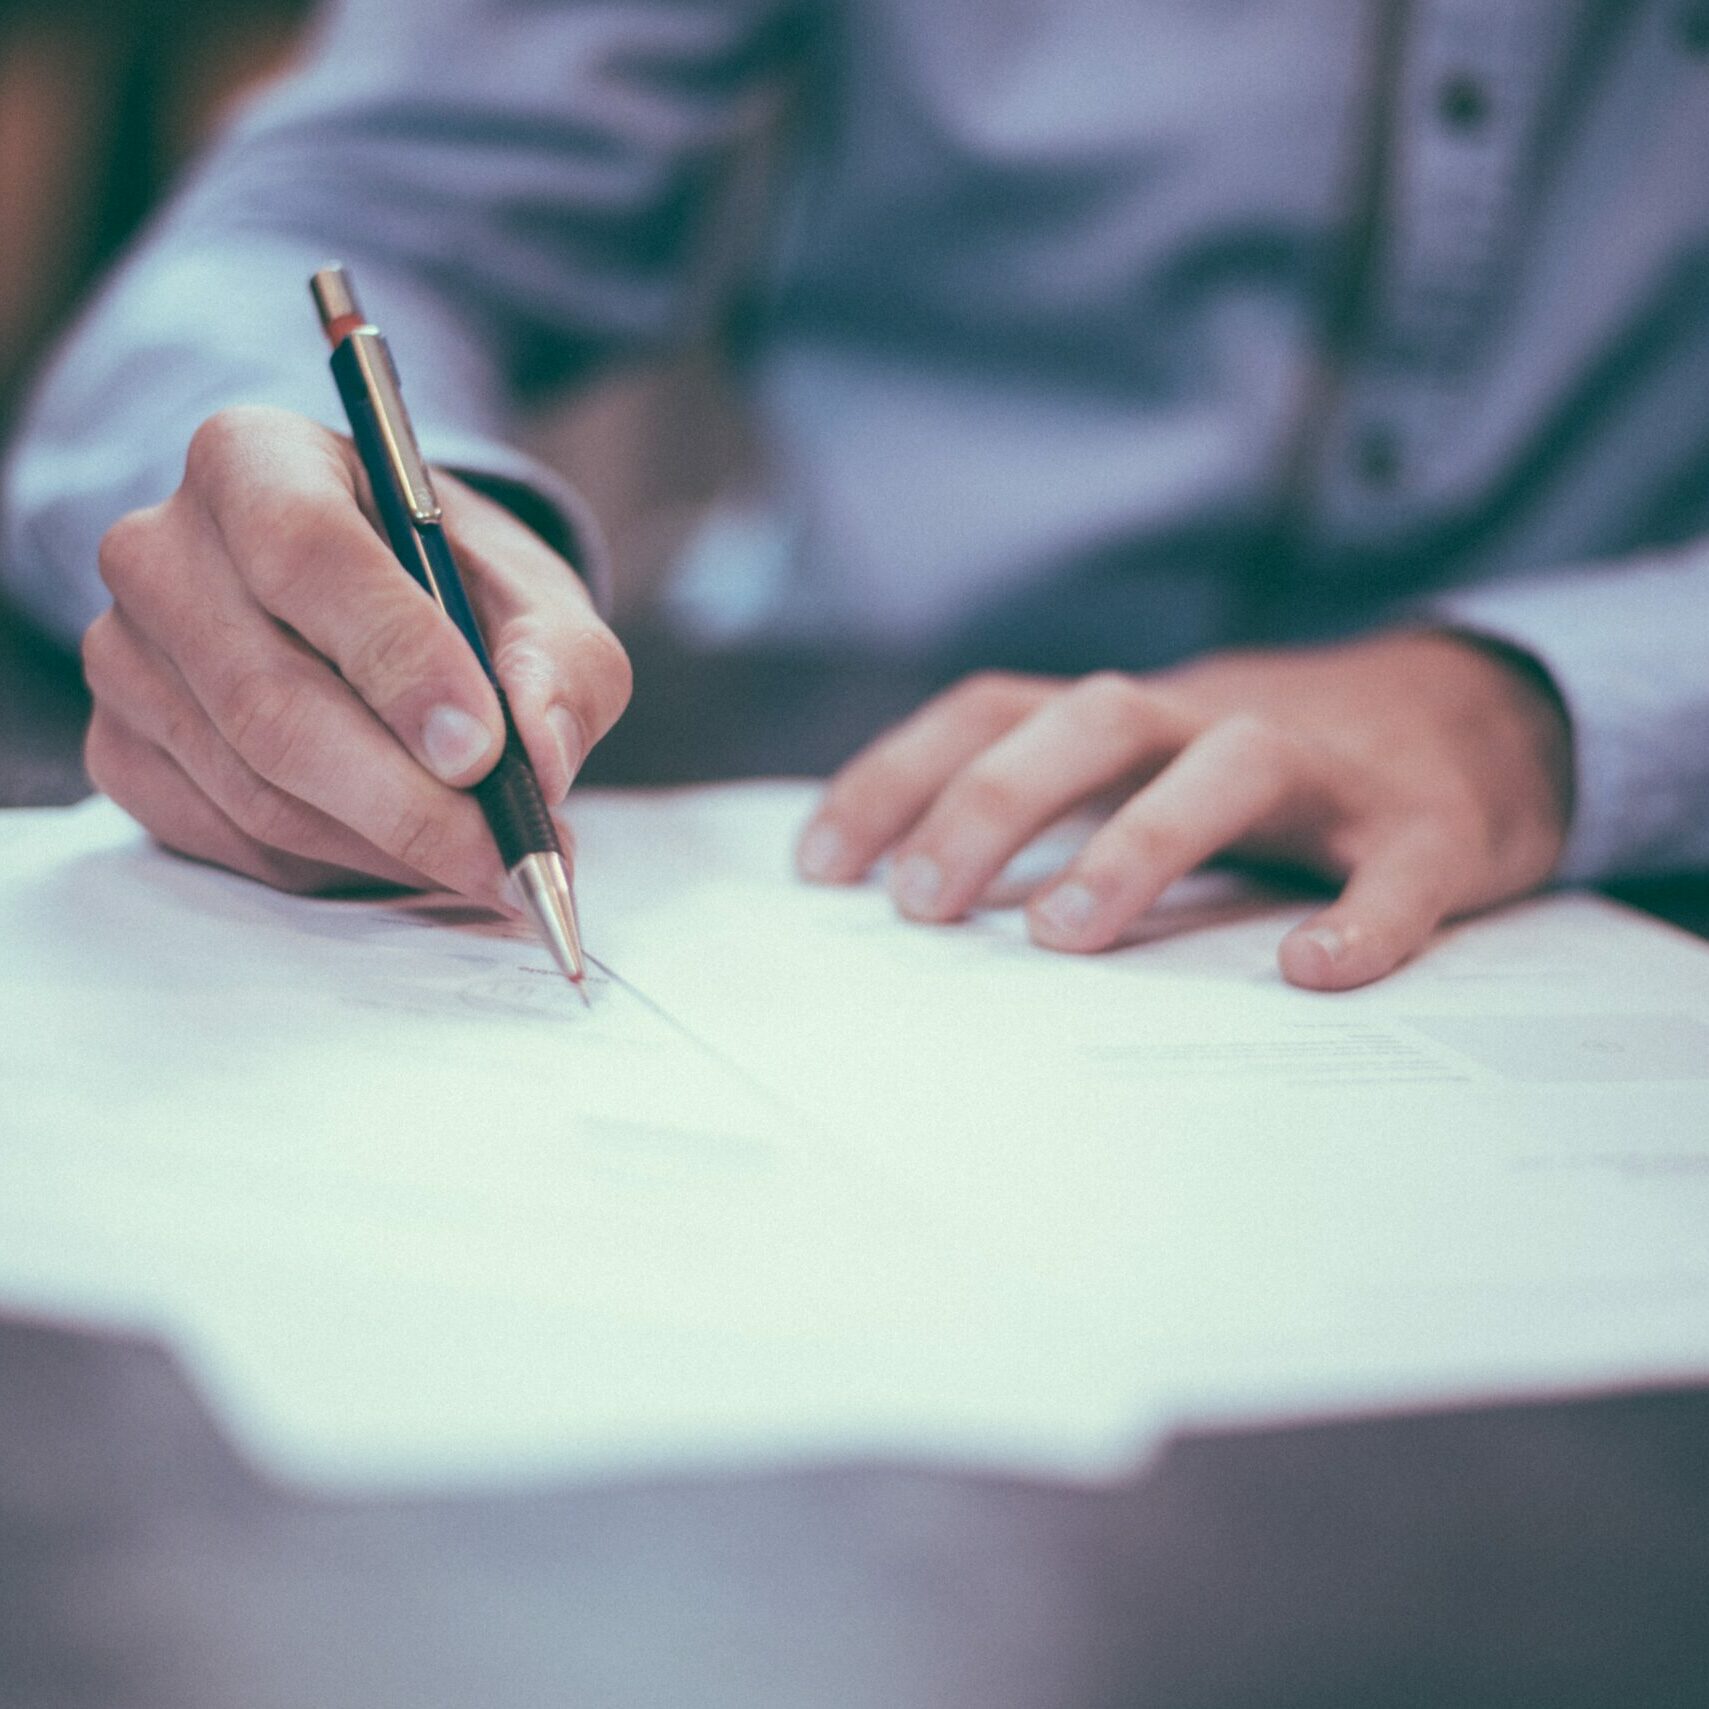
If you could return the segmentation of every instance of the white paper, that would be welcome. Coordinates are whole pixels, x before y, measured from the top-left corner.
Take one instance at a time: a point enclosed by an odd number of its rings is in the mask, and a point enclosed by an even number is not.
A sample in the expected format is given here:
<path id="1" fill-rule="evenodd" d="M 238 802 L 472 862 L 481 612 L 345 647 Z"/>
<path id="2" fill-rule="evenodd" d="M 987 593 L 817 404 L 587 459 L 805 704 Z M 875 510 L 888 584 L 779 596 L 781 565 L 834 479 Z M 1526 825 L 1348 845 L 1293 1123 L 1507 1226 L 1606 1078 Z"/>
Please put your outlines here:
<path id="1" fill-rule="evenodd" d="M 525 936 L 444 902 L 303 902 L 158 852 L 111 806 L 0 816 L 0 1306 L 160 1333 L 177 1346 L 242 1448 L 277 1476 L 324 1487 L 380 1488 L 605 1474 L 636 1466 L 870 1454 L 1086 1477 L 1120 1469 L 1165 1427 L 1709 1375 L 1709 951 L 1596 898 L 1557 896 L 1454 930 L 1417 964 L 1369 991 L 1326 998 L 1287 989 L 1275 972 L 1275 943 L 1304 907 L 1210 875 L 1177 887 L 1128 949 L 1090 960 L 1037 951 L 1002 908 L 951 929 L 901 924 L 878 887 L 820 891 L 790 878 L 789 851 L 813 788 L 774 784 L 577 800 L 578 896 L 598 975 L 587 1011 Z"/>

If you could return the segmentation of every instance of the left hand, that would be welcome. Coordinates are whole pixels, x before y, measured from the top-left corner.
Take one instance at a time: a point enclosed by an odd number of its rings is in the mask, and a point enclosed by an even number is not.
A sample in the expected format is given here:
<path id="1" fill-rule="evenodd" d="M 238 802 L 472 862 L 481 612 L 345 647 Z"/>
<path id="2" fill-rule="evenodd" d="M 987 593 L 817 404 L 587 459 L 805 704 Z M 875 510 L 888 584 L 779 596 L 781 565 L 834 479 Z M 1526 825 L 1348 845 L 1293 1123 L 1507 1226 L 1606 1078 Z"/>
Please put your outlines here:
<path id="1" fill-rule="evenodd" d="M 1072 680 L 995 673 L 967 678 L 869 746 L 834 777 L 796 852 L 803 876 L 828 883 L 856 881 L 887 851 L 896 906 L 912 920 L 947 923 L 966 914 L 1015 853 L 1052 822 L 1084 803 L 1116 799 L 1116 809 L 1067 869 L 1028 900 L 1031 937 L 1049 949 L 1094 952 L 1114 945 L 1175 880 L 1222 852 L 1287 863 L 1343 882 L 1339 898 L 1287 934 L 1279 950 L 1282 974 L 1296 986 L 1345 990 L 1386 975 L 1421 948 L 1440 922 L 1527 893 L 1548 879 L 1560 854 L 1570 813 L 1571 742 L 1564 710 L 1540 672 L 1485 645 L 1444 632 L 1393 632 L 1331 649 L 1216 654 L 1155 676 L 1103 672 Z"/>

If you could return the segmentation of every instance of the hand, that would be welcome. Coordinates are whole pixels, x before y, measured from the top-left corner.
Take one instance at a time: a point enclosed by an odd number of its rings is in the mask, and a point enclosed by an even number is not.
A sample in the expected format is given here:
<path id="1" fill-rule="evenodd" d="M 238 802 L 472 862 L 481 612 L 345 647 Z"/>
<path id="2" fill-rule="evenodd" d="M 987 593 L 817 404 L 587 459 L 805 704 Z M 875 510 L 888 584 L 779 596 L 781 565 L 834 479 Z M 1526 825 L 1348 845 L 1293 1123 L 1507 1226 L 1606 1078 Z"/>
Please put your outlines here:
<path id="1" fill-rule="evenodd" d="M 1343 990 L 1384 976 L 1419 949 L 1442 920 L 1521 895 L 1545 881 L 1560 855 L 1570 806 L 1570 744 L 1565 716 L 1540 672 L 1489 647 L 1448 634 L 1410 631 L 1318 651 L 1219 654 L 1154 677 L 1096 674 L 1075 681 L 997 674 L 970 677 L 866 749 L 835 776 L 797 851 L 802 875 L 821 881 L 856 881 L 887 850 L 893 857 L 891 887 L 899 909 L 913 920 L 944 922 L 963 916 L 1021 846 L 1074 807 L 1115 796 L 1120 804 L 1065 872 L 1029 899 L 1028 926 L 1034 941 L 1052 950 L 1097 951 L 1115 944 L 1174 880 L 1224 851 L 1306 868 L 1344 883 L 1339 899 L 1288 934 L 1279 949 L 1282 974 L 1297 986 Z"/>
<path id="2" fill-rule="evenodd" d="M 283 411 L 241 408 L 214 415 L 193 438 L 181 487 L 161 505 L 124 516 L 103 539 L 99 563 L 114 604 L 86 633 L 83 658 L 95 705 L 85 753 L 89 776 L 169 847 L 293 891 L 321 891 L 380 882 L 446 888 L 489 904 L 501 901 L 504 874 L 489 831 L 467 787 L 490 770 L 503 745 L 499 702 L 461 635 L 397 562 L 378 531 L 355 450 L 345 438 Z M 589 747 L 616 721 L 630 693 L 628 660 L 569 567 L 521 522 L 453 477 L 436 475 L 447 528 L 522 736 L 550 800 L 561 800 Z"/>

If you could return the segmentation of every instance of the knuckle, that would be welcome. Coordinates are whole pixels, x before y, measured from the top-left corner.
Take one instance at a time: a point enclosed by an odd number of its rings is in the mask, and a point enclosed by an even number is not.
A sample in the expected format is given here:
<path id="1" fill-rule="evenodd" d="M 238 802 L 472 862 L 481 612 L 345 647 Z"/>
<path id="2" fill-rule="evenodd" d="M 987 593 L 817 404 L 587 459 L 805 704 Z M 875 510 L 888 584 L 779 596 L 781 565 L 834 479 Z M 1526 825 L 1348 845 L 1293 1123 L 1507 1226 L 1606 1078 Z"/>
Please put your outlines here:
<path id="1" fill-rule="evenodd" d="M 256 411 L 247 406 L 234 406 L 217 411 L 205 419 L 192 434 L 186 451 L 185 472 L 187 485 L 204 489 L 223 482 L 256 428 Z"/>
<path id="2" fill-rule="evenodd" d="M 834 775 L 826 789 L 822 812 L 856 826 L 881 815 L 885 802 L 907 791 L 913 780 L 913 772 L 902 758 L 893 732 L 849 762 Z"/>
<path id="3" fill-rule="evenodd" d="M 1114 852 L 1123 869 L 1153 873 L 1176 870 L 1185 864 L 1188 852 L 1186 840 L 1180 831 L 1165 821 L 1149 818 L 1136 818 L 1125 821 L 1118 820 L 1112 827 Z"/>
<path id="4" fill-rule="evenodd" d="M 123 784 L 124 770 L 119 760 L 119 741 L 115 722 L 97 707 L 86 730 L 83 747 L 84 768 L 91 782 L 100 793 L 119 799 L 119 791 Z"/>
<path id="5" fill-rule="evenodd" d="M 965 770 L 945 792 L 943 810 L 946 816 L 996 826 L 1009 826 L 1025 816 L 1025 808 L 1020 792 L 1011 780 L 990 768 L 976 763 Z"/>
<path id="6" fill-rule="evenodd" d="M 554 647 L 547 627 L 534 619 L 515 619 L 505 624 L 493 648 L 493 660 L 502 677 L 528 683 L 544 692 L 550 689 L 561 667 L 558 648 Z"/>
<path id="7" fill-rule="evenodd" d="M 983 670 L 965 677 L 946 693 L 945 699 L 957 708 L 976 714 L 992 715 L 1001 712 L 1011 705 L 1017 696 L 1022 679 L 1014 673 L 997 670 Z"/>
<path id="8" fill-rule="evenodd" d="M 143 510 L 134 510 L 122 516 L 105 531 L 97 545 L 97 570 L 104 585 L 118 598 L 135 585 L 154 559 L 151 548 L 158 523 L 158 506 Z"/>
<path id="9" fill-rule="evenodd" d="M 999 670 L 986 670 L 965 677 L 933 699 L 919 717 L 969 729 L 991 739 L 1017 724 L 1040 702 L 1047 680 Z"/>
<path id="10" fill-rule="evenodd" d="M 872 821 L 881 808 L 887 792 L 881 779 L 875 779 L 869 767 L 857 771 L 840 774 L 827 785 L 818 809 L 819 816 L 833 820 L 846 828 L 862 830 Z"/>
<path id="11" fill-rule="evenodd" d="M 474 668 L 473 655 L 460 647 L 449 625 L 427 601 L 413 598 L 392 598 L 377 608 L 352 642 L 341 666 L 345 676 L 369 704 L 383 711 L 406 694 L 454 674 L 466 655 L 469 669 Z"/>
<path id="12" fill-rule="evenodd" d="M 185 470 L 187 484 L 204 489 L 216 488 L 252 458 L 256 447 L 288 425 L 301 420 L 281 410 L 263 405 L 241 404 L 224 407 L 205 418 L 192 435 L 186 451 Z"/>
<path id="13" fill-rule="evenodd" d="M 612 632 L 602 626 L 568 633 L 561 627 L 519 622 L 506 633 L 499 672 L 508 682 L 527 683 L 544 676 L 538 687 L 542 698 L 566 696 L 591 741 L 608 733 L 629 704 L 633 689 L 633 668 L 626 649 Z"/>
<path id="14" fill-rule="evenodd" d="M 432 802 L 411 802 L 401 809 L 392 820 L 382 845 L 385 851 L 413 870 L 442 881 L 467 870 L 468 865 L 454 830 Z"/>
<path id="15" fill-rule="evenodd" d="M 160 744 L 169 755 L 178 756 L 187 754 L 199 747 L 205 747 L 208 739 L 205 716 L 195 703 L 176 696 L 164 709 L 160 718 Z"/>
<path id="16" fill-rule="evenodd" d="M 274 778 L 288 772 L 300 749 L 305 719 L 305 696 L 302 685 L 283 672 L 257 667 L 239 675 L 223 697 L 221 709 L 221 728 L 231 746 L 264 778 Z"/>
<path id="17" fill-rule="evenodd" d="M 98 700 L 110 697 L 121 671 L 120 661 L 123 645 L 114 616 L 109 610 L 96 618 L 85 631 L 80 648 L 85 679 L 93 696 Z"/>
<path id="18" fill-rule="evenodd" d="M 305 492 L 274 484 L 244 498 L 245 539 L 262 543 L 257 548 L 244 550 L 238 558 L 239 573 L 263 604 L 272 610 L 293 587 L 313 578 L 318 567 L 329 560 L 329 534 L 336 517 L 336 505 L 320 492 Z"/>
<path id="19" fill-rule="evenodd" d="M 1297 769 L 1303 757 L 1301 745 L 1292 734 L 1275 724 L 1254 714 L 1238 713 L 1221 720 L 1216 727 L 1216 734 L 1232 759 L 1244 769 L 1272 771 Z"/>
<path id="20" fill-rule="evenodd" d="M 609 729 L 629 704 L 633 691 L 633 666 L 626 649 L 612 631 L 602 627 L 587 633 L 580 644 L 582 652 L 586 655 L 591 679 L 599 685 L 598 699 L 605 729 Z"/>
<path id="21" fill-rule="evenodd" d="M 1103 670 L 1080 679 L 1073 690 L 1080 715 L 1100 730 L 1119 735 L 1129 732 L 1155 710 L 1153 698 L 1135 679 L 1120 672 Z"/>
<path id="22" fill-rule="evenodd" d="M 258 843 L 270 847 L 289 847 L 303 829 L 303 815 L 297 801 L 258 775 L 239 780 L 223 792 L 222 808 L 239 828 Z"/>

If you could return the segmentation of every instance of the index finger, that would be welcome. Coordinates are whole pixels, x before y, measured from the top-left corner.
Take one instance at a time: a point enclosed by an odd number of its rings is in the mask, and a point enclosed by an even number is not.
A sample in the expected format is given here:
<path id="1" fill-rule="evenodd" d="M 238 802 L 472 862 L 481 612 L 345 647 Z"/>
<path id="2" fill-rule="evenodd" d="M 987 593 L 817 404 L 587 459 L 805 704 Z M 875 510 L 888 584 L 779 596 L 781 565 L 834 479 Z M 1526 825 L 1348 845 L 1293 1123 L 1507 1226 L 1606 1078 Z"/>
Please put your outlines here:
<path id="1" fill-rule="evenodd" d="M 591 747 L 609 731 L 627 705 L 633 684 L 627 652 L 601 619 L 582 581 L 564 558 L 505 508 L 450 477 L 440 484 L 446 513 L 473 603 L 516 724 L 549 801 L 561 800 Z"/>
<path id="2" fill-rule="evenodd" d="M 1316 819 L 1322 812 L 1323 783 L 1314 758 L 1256 720 L 1239 716 L 1216 725 L 1195 740 L 1095 833 L 1079 855 L 1049 888 L 1032 899 L 1027 913 L 1034 940 L 1049 948 L 1087 952 L 1108 948 L 1161 897 L 1170 884 L 1239 841 L 1282 807 L 1304 822 Z"/>
<path id="3" fill-rule="evenodd" d="M 971 759 L 1022 721 L 1040 702 L 1062 686 L 1047 679 L 992 672 L 965 678 L 863 749 L 832 777 L 820 806 L 798 840 L 797 865 L 805 878 L 826 882 L 848 882 L 862 877 L 882 853 L 913 827 L 936 798 L 945 783 Z"/>

